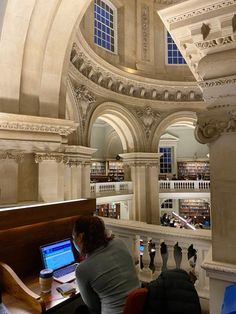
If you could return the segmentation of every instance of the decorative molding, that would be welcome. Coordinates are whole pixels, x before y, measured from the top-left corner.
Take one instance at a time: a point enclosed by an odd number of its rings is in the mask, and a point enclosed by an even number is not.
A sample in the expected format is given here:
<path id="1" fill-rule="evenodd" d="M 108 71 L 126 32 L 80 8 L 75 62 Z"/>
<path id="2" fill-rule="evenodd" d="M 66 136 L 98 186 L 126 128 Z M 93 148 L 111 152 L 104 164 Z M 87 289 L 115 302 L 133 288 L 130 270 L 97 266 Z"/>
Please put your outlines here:
<path id="1" fill-rule="evenodd" d="M 70 86 L 71 84 L 72 92 L 76 100 L 77 107 L 81 117 L 83 130 L 85 130 L 86 126 L 86 123 L 88 123 L 88 119 L 87 118 L 89 114 L 89 113 L 92 109 L 93 105 L 96 101 L 96 99 L 93 93 L 91 93 L 85 85 L 82 85 L 74 86 L 70 79 L 68 77 L 68 79 Z"/>
<path id="2" fill-rule="evenodd" d="M 61 163 L 63 160 L 63 154 L 61 153 L 51 152 L 53 153 L 49 152 L 51 153 L 47 152 L 49 153 L 35 153 L 35 163 L 40 163 L 44 161 L 53 161 L 57 163 Z"/>
<path id="3" fill-rule="evenodd" d="M 151 130 L 160 120 L 161 116 L 159 112 L 155 112 L 150 106 L 147 106 L 143 109 L 135 109 L 134 111 L 140 120 L 141 120 L 145 130 L 146 137 L 149 138 Z"/>
<path id="4" fill-rule="evenodd" d="M 63 158 L 63 162 L 66 166 L 71 167 L 77 167 L 81 165 L 82 165 L 82 161 L 78 158 L 73 157 L 73 158 L 68 156 L 64 156 Z"/>
<path id="5" fill-rule="evenodd" d="M 227 85 L 234 84 L 236 84 L 236 77 L 234 76 L 232 77 L 228 77 L 216 79 L 212 80 L 202 81 L 198 83 L 201 88 L 208 88 Z"/>
<path id="6" fill-rule="evenodd" d="M 97 101 L 96 100 L 96 99 L 94 95 L 89 91 L 85 85 L 78 85 L 80 86 L 76 87 L 74 91 L 75 91 L 76 98 L 79 100 L 82 100 L 89 104 L 91 104 Z"/>
<path id="7" fill-rule="evenodd" d="M 6 159 L 4 160 L 8 159 L 13 160 L 17 162 L 21 162 L 23 160 L 24 156 L 24 154 L 20 152 L 4 151 L 6 152 L 1 152 L 0 155 L 0 159 Z"/>
<path id="8" fill-rule="evenodd" d="M 12 114 L 8 114 L 0 113 L 0 129 L 4 130 L 17 131 L 33 132 L 48 133 L 54 133 L 58 134 L 62 136 L 67 136 L 75 130 L 77 125 L 72 121 L 69 121 L 57 119 L 53 119 L 41 117 L 35 117 L 20 115 Z M 48 124 L 44 122 L 45 120 L 49 120 Z M 29 120 L 33 120 L 32 122 L 24 120 Z M 39 120 L 44 121 L 39 123 Z"/>
<path id="9" fill-rule="evenodd" d="M 218 106 L 218 108 L 210 110 L 203 114 L 198 114 L 198 120 L 196 126 L 195 133 L 198 140 L 203 144 L 211 142 L 219 138 L 222 133 L 236 132 L 236 110 L 230 110 L 232 106 Z"/>
<path id="10" fill-rule="evenodd" d="M 76 43 L 74 43 L 71 54 L 71 62 L 72 68 L 70 72 L 73 77 L 72 69 L 75 69 L 84 77 L 91 81 L 103 89 L 107 89 L 115 93 L 131 97 L 151 100 L 181 102 L 187 102 L 202 101 L 202 94 L 196 83 L 188 84 L 190 83 L 182 84 L 177 82 L 170 85 L 162 83 L 153 79 L 136 79 L 136 76 L 130 76 L 130 74 L 124 71 L 119 71 L 122 73 L 116 74 L 117 70 L 115 67 L 111 69 L 103 66 L 106 63 L 101 58 L 101 64 L 89 58 L 91 57 L 81 50 Z M 93 73 L 92 76 L 88 74 Z"/>
<path id="11" fill-rule="evenodd" d="M 194 17 L 208 13 L 212 11 L 213 11 L 225 8 L 236 4 L 236 0 L 227 0 L 223 1 L 219 1 L 218 3 L 211 4 L 207 6 L 200 8 L 195 9 L 173 17 L 171 17 L 166 21 L 170 24 L 185 20 L 190 19 Z"/>
<path id="12" fill-rule="evenodd" d="M 149 35 L 150 29 L 150 25 L 149 12 L 149 8 L 147 5 L 143 5 L 141 9 L 141 16 L 142 34 L 142 54 L 141 54 L 143 62 L 144 61 L 149 61 L 150 57 L 150 48 L 149 50 L 150 44 L 150 33 Z"/>
<path id="13" fill-rule="evenodd" d="M 203 41 L 197 42 L 194 43 L 197 48 L 201 50 L 207 49 L 218 46 L 222 46 L 228 44 L 230 44 L 236 41 L 236 35 L 232 35 L 234 34 L 230 35 L 213 39 L 207 41 Z"/>
<path id="14" fill-rule="evenodd" d="M 122 158 L 124 166 L 133 167 L 143 167 L 147 168 L 152 167 L 159 167 L 159 161 L 162 154 L 156 153 L 150 153 L 138 152 L 136 153 L 128 153 L 120 154 L 118 155 Z"/>

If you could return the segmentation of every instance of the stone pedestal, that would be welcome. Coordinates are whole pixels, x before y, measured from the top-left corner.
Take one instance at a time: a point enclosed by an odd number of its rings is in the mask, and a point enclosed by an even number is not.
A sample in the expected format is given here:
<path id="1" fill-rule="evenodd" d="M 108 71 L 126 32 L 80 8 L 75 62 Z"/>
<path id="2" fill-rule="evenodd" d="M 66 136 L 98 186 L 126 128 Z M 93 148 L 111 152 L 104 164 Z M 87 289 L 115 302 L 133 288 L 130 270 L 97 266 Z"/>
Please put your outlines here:
<path id="1" fill-rule="evenodd" d="M 140 153 L 135 153 L 119 154 L 123 158 L 124 166 L 129 166 L 131 170 L 131 177 L 133 184 L 134 199 L 133 206 L 133 219 L 139 221 L 143 221 L 149 223 L 155 224 L 159 224 L 160 220 L 158 191 L 159 191 L 158 183 L 159 163 L 160 154 L 156 153 L 150 153 L 138 152 Z"/>

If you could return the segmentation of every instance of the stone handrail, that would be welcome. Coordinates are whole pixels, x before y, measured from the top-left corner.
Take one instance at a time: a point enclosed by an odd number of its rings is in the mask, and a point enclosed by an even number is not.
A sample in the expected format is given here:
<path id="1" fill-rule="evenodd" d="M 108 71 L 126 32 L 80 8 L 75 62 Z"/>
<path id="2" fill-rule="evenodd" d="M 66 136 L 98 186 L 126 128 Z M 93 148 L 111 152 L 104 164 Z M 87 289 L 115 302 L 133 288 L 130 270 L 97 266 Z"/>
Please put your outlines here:
<path id="1" fill-rule="evenodd" d="M 131 181 L 123 181 L 119 182 L 110 182 L 96 183 L 92 183 L 90 184 L 90 188 L 91 194 L 100 194 L 109 192 L 120 193 L 126 192 L 128 193 L 132 193 L 133 190 L 133 186 Z"/>
<path id="2" fill-rule="evenodd" d="M 160 180 L 159 183 L 159 191 L 172 191 L 170 190 L 177 191 L 182 190 L 187 191 L 191 190 L 192 191 L 198 191 L 196 192 L 202 191 L 209 192 L 210 188 L 210 181 L 202 180 Z"/>
<path id="3" fill-rule="evenodd" d="M 191 230 L 167 227 L 147 224 L 143 222 L 139 222 L 127 220 L 118 220 L 107 218 L 103 218 L 107 229 L 109 229 L 116 236 L 124 240 L 131 252 L 137 265 L 139 276 L 142 281 L 149 281 L 154 279 L 159 275 L 162 270 L 167 269 L 180 268 L 184 269 L 198 278 L 195 285 L 200 297 L 208 299 L 209 297 L 209 285 L 205 270 L 201 268 L 204 259 L 211 246 L 211 230 Z M 148 252 L 148 242 L 151 238 L 153 243 L 155 243 L 155 256 L 152 271 L 149 267 L 151 260 L 150 250 Z M 140 261 L 140 238 L 143 242 L 144 250 L 142 257 L 142 268 Z M 194 259 L 194 253 L 190 259 L 189 252 L 196 252 L 196 262 Z M 163 253 L 163 248 L 166 244 L 166 253 Z"/>

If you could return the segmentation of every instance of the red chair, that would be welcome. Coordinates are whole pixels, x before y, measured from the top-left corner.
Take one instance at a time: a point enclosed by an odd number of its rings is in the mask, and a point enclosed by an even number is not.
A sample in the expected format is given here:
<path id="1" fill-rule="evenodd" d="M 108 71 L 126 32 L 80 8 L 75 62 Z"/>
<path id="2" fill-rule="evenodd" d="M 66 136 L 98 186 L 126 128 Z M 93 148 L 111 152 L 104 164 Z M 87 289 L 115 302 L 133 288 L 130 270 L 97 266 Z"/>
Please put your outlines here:
<path id="1" fill-rule="evenodd" d="M 123 314 L 142 314 L 146 300 L 148 289 L 146 288 L 137 288 L 133 290 L 128 294 L 125 304 Z"/>

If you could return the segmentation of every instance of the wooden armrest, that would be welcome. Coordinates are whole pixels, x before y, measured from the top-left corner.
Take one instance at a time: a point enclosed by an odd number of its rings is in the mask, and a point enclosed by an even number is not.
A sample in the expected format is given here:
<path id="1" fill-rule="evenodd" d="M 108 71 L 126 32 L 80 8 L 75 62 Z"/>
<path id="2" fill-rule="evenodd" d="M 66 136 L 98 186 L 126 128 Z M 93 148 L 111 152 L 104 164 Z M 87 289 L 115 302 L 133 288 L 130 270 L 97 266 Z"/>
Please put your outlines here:
<path id="1" fill-rule="evenodd" d="M 41 312 L 45 311 L 45 305 L 41 297 L 29 289 L 21 280 L 16 274 L 7 264 L 0 262 L 0 284 L 5 292 L 25 302 L 33 308 L 39 312 Z"/>

